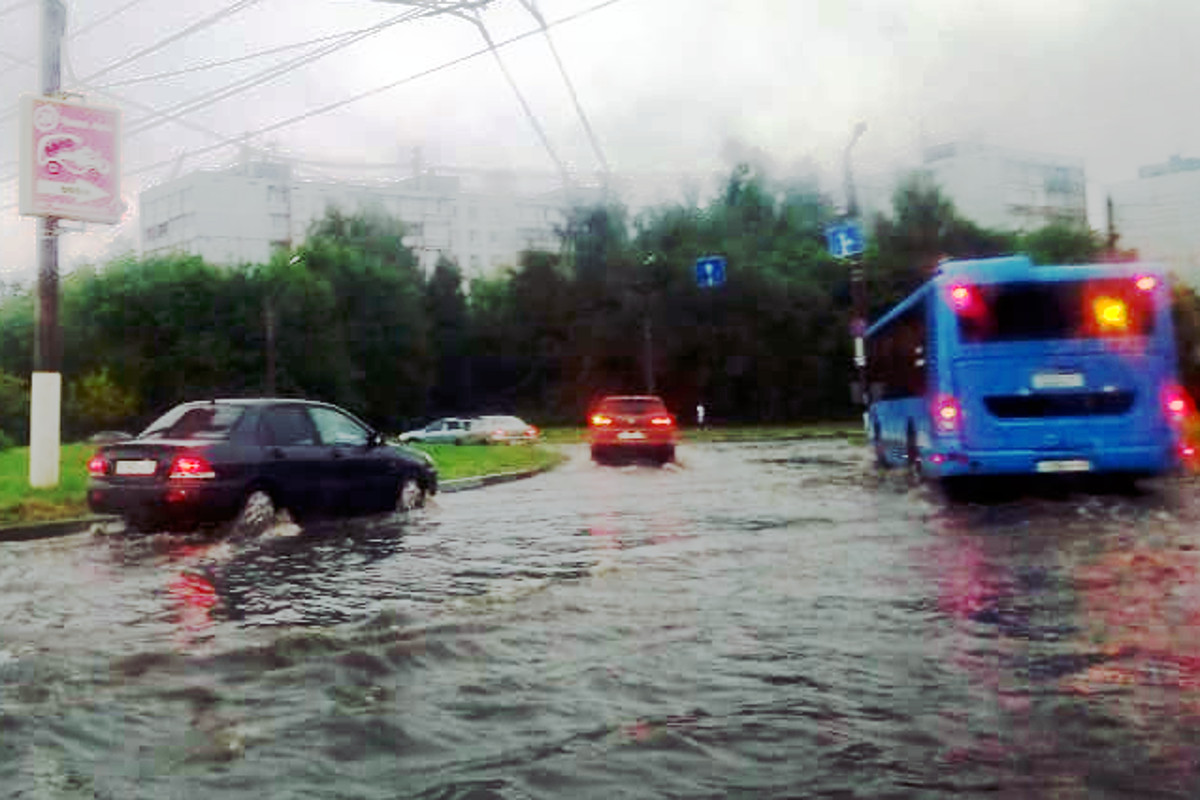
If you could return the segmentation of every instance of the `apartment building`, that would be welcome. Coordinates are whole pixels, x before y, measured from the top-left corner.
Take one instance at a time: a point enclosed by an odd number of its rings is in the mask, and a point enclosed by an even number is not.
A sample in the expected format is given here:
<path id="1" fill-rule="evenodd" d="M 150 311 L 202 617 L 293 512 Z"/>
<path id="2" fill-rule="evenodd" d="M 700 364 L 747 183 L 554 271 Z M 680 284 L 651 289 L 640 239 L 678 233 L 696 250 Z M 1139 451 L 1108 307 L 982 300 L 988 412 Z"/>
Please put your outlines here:
<path id="1" fill-rule="evenodd" d="M 249 161 L 221 171 L 199 171 L 177 177 L 142 192 L 139 198 L 142 254 L 193 253 L 214 264 L 266 263 L 274 249 L 292 247 L 302 242 L 311 224 L 333 207 L 348 213 L 374 209 L 403 220 L 409 230 L 404 243 L 413 248 L 422 267 L 429 272 L 442 254 L 456 259 L 466 278 L 490 274 L 504 266 L 515 265 L 522 249 L 559 250 L 557 231 L 562 225 L 567 211 L 559 193 L 518 194 L 510 180 L 424 174 L 396 181 L 362 182 L 297 179 L 290 164 L 268 161 Z"/>
<path id="2" fill-rule="evenodd" d="M 1174 156 L 1164 163 L 1140 167 L 1137 178 L 1108 186 L 1111 222 L 1119 236 L 1118 245 L 1124 249 L 1136 249 L 1140 257 L 1165 263 L 1183 280 L 1194 286 L 1200 286 L 1200 227 L 1195 223 L 1200 217 L 1200 159 Z"/>
<path id="3" fill-rule="evenodd" d="M 1045 154 L 1031 153 L 977 143 L 956 142 L 925 148 L 922 168 L 952 201 L 960 214 L 983 227 L 1017 231 L 1031 231 L 1055 221 L 1087 226 L 1085 173 L 1082 160 Z"/>

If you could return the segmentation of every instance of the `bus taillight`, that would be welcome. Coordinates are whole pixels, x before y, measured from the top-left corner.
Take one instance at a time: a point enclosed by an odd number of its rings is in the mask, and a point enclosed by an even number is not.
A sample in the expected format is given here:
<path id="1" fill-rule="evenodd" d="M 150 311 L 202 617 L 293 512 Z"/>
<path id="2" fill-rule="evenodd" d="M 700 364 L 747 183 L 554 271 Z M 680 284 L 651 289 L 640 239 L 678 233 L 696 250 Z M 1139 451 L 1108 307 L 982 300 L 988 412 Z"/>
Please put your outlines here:
<path id="1" fill-rule="evenodd" d="M 1169 384 L 1162 389 L 1162 404 L 1164 412 L 1169 422 L 1177 426 L 1182 425 L 1192 413 L 1192 403 L 1190 398 L 1182 387 L 1174 384 Z"/>
<path id="2" fill-rule="evenodd" d="M 935 400 L 932 408 L 934 425 L 937 432 L 942 433 L 956 433 L 961 429 L 962 411 L 959 401 L 953 395 L 939 395 Z"/>
<path id="3" fill-rule="evenodd" d="M 963 284 L 956 284 L 948 288 L 948 296 L 951 306 L 957 314 L 969 316 L 977 312 L 980 301 L 976 292 L 971 286 Z"/>

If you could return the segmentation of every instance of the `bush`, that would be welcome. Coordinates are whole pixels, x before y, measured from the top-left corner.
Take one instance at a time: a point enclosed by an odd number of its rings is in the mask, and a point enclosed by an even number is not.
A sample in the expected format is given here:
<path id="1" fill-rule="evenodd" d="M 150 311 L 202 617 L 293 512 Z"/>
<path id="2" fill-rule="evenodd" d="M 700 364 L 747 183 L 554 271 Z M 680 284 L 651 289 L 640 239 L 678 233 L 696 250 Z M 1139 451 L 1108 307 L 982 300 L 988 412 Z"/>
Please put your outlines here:
<path id="1" fill-rule="evenodd" d="M 7 373 L 0 371 L 0 449 L 10 446 L 27 444 L 28 440 L 30 389 L 28 381 Z"/>
<path id="2" fill-rule="evenodd" d="M 106 367 L 83 376 L 69 385 L 64 410 L 68 429 L 75 434 L 83 434 L 108 428 L 121 427 L 137 414 L 137 400 L 131 392 L 118 386 L 111 377 Z"/>

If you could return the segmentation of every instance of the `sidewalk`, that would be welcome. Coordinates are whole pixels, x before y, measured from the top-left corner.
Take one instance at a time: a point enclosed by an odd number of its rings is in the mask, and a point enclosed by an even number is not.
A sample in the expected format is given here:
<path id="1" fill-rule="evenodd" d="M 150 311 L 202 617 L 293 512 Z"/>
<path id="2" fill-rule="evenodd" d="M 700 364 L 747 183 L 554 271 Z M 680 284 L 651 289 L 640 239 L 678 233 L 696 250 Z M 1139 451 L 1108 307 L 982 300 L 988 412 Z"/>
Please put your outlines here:
<path id="1" fill-rule="evenodd" d="M 92 525 L 98 523 L 116 523 L 116 517 L 97 515 L 90 515 L 79 518 L 4 526 L 0 526 L 0 543 L 25 541 L 58 537 L 82 532 Z M 492 474 L 444 481 L 439 484 L 439 494 L 447 494 L 489 486 L 532 477 L 554 467 L 544 467 L 536 469 Z"/>

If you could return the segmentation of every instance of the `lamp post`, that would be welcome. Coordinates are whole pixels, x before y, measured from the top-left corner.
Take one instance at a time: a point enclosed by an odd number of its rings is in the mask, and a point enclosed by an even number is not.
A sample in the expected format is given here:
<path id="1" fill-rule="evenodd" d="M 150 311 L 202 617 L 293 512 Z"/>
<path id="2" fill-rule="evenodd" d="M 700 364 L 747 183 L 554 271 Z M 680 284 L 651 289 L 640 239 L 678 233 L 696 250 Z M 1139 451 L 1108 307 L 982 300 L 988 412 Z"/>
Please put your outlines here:
<path id="1" fill-rule="evenodd" d="M 851 333 L 854 341 L 854 361 L 856 372 L 856 385 L 853 392 L 856 401 L 865 407 L 868 403 L 869 398 L 866 381 L 866 362 L 864 340 L 866 325 L 866 298 L 864 268 L 861 252 L 850 257 L 850 282 L 852 305 Z M 855 126 L 844 153 L 844 173 L 846 200 L 846 219 L 853 221 L 860 215 L 853 179 L 851 164 L 851 149 L 866 131 L 866 123 L 860 121 Z"/>

